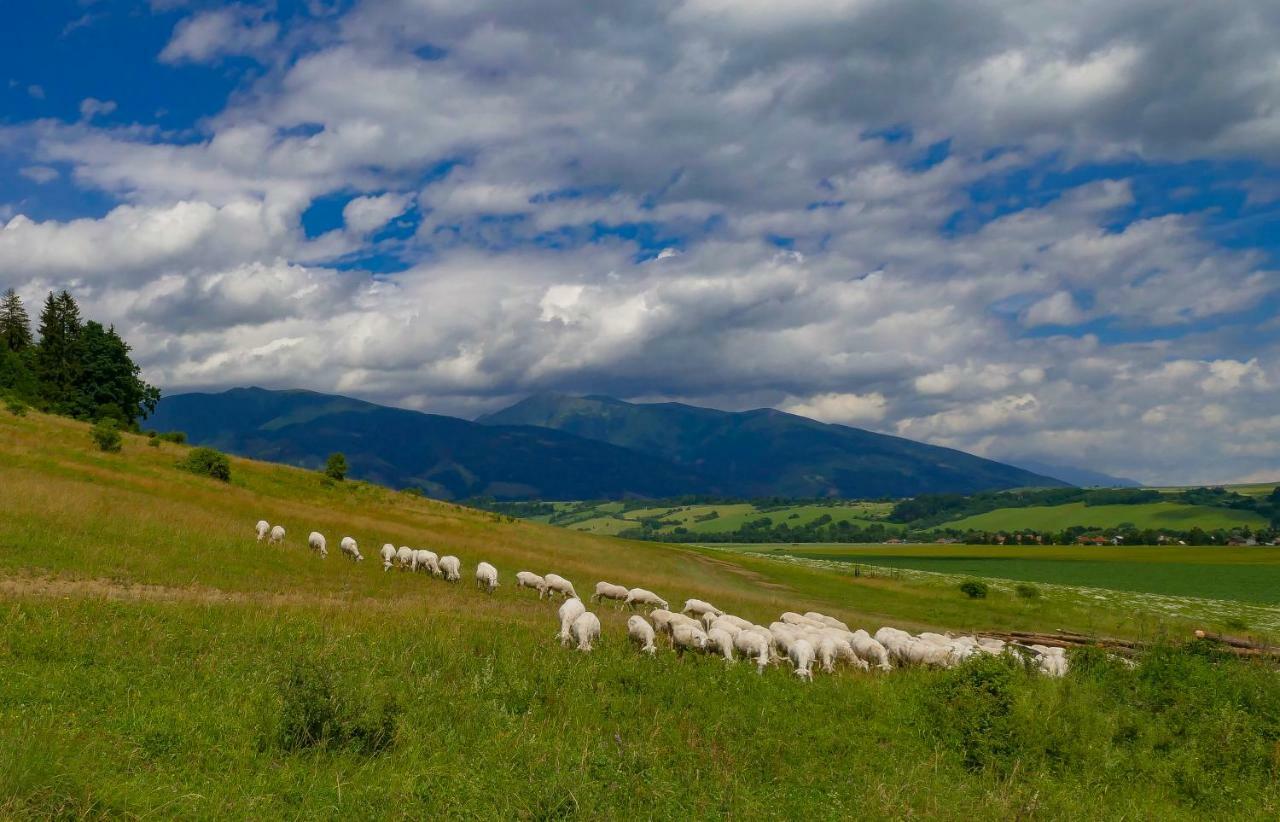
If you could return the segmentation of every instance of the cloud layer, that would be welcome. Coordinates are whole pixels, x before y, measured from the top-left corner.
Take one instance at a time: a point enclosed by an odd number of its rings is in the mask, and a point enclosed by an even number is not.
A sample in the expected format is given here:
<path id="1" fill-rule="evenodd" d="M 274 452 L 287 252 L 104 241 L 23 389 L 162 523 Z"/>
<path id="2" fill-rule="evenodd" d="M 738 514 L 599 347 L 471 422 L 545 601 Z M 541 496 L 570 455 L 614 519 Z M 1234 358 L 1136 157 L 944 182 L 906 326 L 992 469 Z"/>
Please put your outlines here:
<path id="1" fill-rule="evenodd" d="M 260 62 L 216 115 L 182 134 L 109 118 L 115 106 L 85 97 L 81 122 L 33 121 L 0 135 L 34 184 L 67 179 L 115 200 L 107 211 L 69 220 L 35 220 L 14 204 L 0 234 L 0 283 L 37 300 L 46 288 L 69 286 L 134 342 L 149 378 L 171 391 L 247 384 L 298 385 L 454 413 L 480 412 L 534 390 L 562 390 L 693 401 L 733 408 L 767 405 L 1004 458 L 1025 457 L 1098 468 L 1155 482 L 1221 481 L 1280 472 L 1277 292 L 1280 280 L 1267 249 L 1215 240 L 1204 192 L 1150 191 L 1145 174 L 1190 163 L 1269 169 L 1280 160 L 1280 13 L 1273 2 L 1233 3 L 1230 9 L 1160 2 L 1070 4 L 677 0 L 523 4 L 501 0 L 365 0 L 344 14 L 281 19 L 249 3 L 180 18 L 157 62 L 187 66 L 246 56 Z M 1206 189 L 1230 187 L 1266 205 L 1265 188 L 1238 177 L 1211 178 Z"/>

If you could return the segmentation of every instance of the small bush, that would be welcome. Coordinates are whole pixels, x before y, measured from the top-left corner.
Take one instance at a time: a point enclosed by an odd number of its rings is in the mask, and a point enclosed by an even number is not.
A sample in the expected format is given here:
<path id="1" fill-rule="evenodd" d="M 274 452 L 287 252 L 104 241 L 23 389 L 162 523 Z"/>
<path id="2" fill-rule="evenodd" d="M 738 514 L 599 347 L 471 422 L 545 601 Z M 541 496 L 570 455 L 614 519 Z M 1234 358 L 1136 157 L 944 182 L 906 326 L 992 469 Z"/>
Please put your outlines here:
<path id="1" fill-rule="evenodd" d="M 198 475 L 210 477 L 225 482 L 229 482 L 231 477 L 230 464 L 227 456 L 214 449 L 201 447 L 193 449 L 184 460 L 179 463 L 179 467 Z"/>
<path id="2" fill-rule="evenodd" d="M 344 481 L 348 470 L 348 465 L 345 457 L 341 452 L 336 452 L 329 455 L 324 470 L 324 474 L 328 477 L 339 482 Z"/>
<path id="3" fill-rule="evenodd" d="M 159 448 L 159 440 L 153 437 L 148 439 L 147 444 L 151 447 L 155 448 Z"/>
<path id="4" fill-rule="evenodd" d="M 1041 591 L 1037 586 L 1027 583 L 1018 583 L 1015 588 L 1016 593 L 1020 598 L 1027 599 L 1038 599 L 1041 595 Z"/>
<path id="5" fill-rule="evenodd" d="M 931 688 L 932 703 L 936 708 L 936 716 L 932 710 L 929 725 L 940 740 L 960 754 L 966 767 L 972 771 L 991 767 L 1003 768 L 1009 765 L 1017 749 L 1017 727 L 1014 719 L 1015 681 L 1019 673 L 1018 663 L 1008 657 L 977 654 L 952 671 L 947 671 Z"/>
<path id="6" fill-rule="evenodd" d="M 90 431 L 91 437 L 102 452 L 120 452 L 122 445 L 122 439 L 116 419 L 104 418 L 94 425 Z"/>
<path id="7" fill-rule="evenodd" d="M 967 596 L 971 599 L 985 599 L 988 595 L 989 591 L 989 587 L 986 583 L 975 580 L 969 580 L 959 584 L 959 589 Z"/>
<path id="8" fill-rule="evenodd" d="M 25 417 L 27 413 L 27 406 L 19 399 L 11 397 L 5 400 L 5 406 L 7 411 L 14 416 Z"/>
<path id="9" fill-rule="evenodd" d="M 381 753 L 394 746 L 400 708 L 396 702 L 389 702 L 361 714 L 355 706 L 366 700 L 350 701 L 342 699 L 343 691 L 335 684 L 333 672 L 322 664 L 311 661 L 301 660 L 295 662 L 280 683 L 281 714 L 276 741 L 278 746 L 285 751 L 294 752 L 315 748 L 347 747 L 368 756 Z"/>
<path id="10" fill-rule="evenodd" d="M 172 431 L 158 434 L 158 438 L 161 440 L 178 444 L 184 444 L 188 441 L 185 432 L 179 431 Z"/>

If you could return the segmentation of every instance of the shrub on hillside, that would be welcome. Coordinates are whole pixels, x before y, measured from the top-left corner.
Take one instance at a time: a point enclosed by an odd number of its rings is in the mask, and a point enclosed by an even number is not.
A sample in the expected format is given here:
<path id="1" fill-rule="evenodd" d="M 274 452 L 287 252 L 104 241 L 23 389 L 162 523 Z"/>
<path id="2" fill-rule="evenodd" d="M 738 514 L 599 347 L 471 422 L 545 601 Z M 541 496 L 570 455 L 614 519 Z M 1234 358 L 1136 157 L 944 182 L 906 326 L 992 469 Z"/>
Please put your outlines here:
<path id="1" fill-rule="evenodd" d="M 301 660 L 294 663 L 279 685 L 281 711 L 276 736 L 276 745 L 289 753 L 315 748 L 347 747 L 367 756 L 382 753 L 394 745 L 400 709 L 394 701 L 372 708 L 364 708 L 368 700 L 343 699 L 344 690 L 336 685 L 333 672 L 322 664 L 307 660 Z"/>
<path id="2" fill-rule="evenodd" d="M 941 741 L 959 752 L 966 767 L 974 771 L 992 767 L 1002 768 L 1008 765 L 1017 749 L 1017 730 L 1013 715 L 1015 696 L 1015 680 L 1021 673 L 1017 662 L 1008 657 L 977 654 L 955 669 L 947 672 L 932 686 L 932 696 L 937 708 L 937 715 L 930 724 Z"/>
<path id="3" fill-rule="evenodd" d="M 324 474 L 328 477 L 336 481 L 344 481 L 348 470 L 348 465 L 345 457 L 341 452 L 336 452 L 329 455 L 324 470 Z"/>
<path id="4" fill-rule="evenodd" d="M 19 399 L 15 397 L 10 397 L 5 400 L 6 409 L 11 415 L 22 417 L 27 415 L 27 406 Z"/>
<path id="5" fill-rule="evenodd" d="M 1028 583 L 1019 583 L 1015 588 L 1017 595 L 1024 599 L 1035 599 L 1040 597 L 1041 593 L 1040 589 L 1036 586 Z"/>
<path id="6" fill-rule="evenodd" d="M 110 418 L 104 418 L 95 424 L 90 431 L 90 436 L 102 452 L 120 452 L 122 445 L 122 440 L 117 421 Z"/>
<path id="7" fill-rule="evenodd" d="M 983 599 L 987 597 L 989 592 L 989 587 L 986 583 L 975 580 L 969 580 L 959 584 L 959 589 L 967 596 L 971 599 Z"/>
<path id="8" fill-rule="evenodd" d="M 198 475 L 210 477 L 225 482 L 229 482 L 231 477 L 230 464 L 227 456 L 214 449 L 202 447 L 193 449 L 184 460 L 179 463 L 179 467 Z"/>
<path id="9" fill-rule="evenodd" d="M 187 440 L 186 434 L 181 431 L 173 431 L 158 434 L 158 438 L 161 440 L 178 444 L 185 444 Z"/>

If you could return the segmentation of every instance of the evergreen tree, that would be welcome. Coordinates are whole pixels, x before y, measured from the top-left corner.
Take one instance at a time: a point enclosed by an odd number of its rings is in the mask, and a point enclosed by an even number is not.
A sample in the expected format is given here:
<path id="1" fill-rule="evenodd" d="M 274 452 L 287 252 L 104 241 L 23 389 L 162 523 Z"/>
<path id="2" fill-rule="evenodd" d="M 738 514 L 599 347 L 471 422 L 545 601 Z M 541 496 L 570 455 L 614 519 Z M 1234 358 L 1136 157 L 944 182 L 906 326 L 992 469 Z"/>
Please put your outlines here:
<path id="1" fill-rule="evenodd" d="M 36 369 L 42 395 L 50 410 L 65 414 L 75 414 L 78 409 L 77 394 L 82 367 L 81 324 L 79 309 L 69 292 L 65 290 L 57 294 L 51 292 L 45 302 L 40 321 L 40 341 L 37 348 Z"/>
<path id="2" fill-rule="evenodd" d="M 99 323 L 90 320 L 82 329 L 80 345 L 82 358 L 73 410 L 75 416 L 94 419 L 112 418 L 131 426 L 139 416 L 145 417 L 153 411 L 159 392 L 139 379 L 139 367 L 129 357 L 130 348 L 113 327 L 105 328 Z"/>
<path id="3" fill-rule="evenodd" d="M 0 349 L 12 352 L 20 352 L 32 346 L 33 340 L 29 317 L 21 300 L 13 288 L 9 288 L 0 302 Z"/>

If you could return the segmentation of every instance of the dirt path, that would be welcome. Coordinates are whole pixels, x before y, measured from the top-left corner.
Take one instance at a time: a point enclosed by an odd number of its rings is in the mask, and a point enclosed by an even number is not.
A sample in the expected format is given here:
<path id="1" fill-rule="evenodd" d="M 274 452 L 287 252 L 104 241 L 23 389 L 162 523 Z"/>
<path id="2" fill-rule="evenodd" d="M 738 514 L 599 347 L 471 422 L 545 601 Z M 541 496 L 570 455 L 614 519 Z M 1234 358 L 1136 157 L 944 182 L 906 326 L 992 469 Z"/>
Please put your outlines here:
<path id="1" fill-rule="evenodd" d="M 43 598 L 68 598 L 72 597 L 118 601 L 150 601 L 218 604 L 231 603 L 248 603 L 268 605 L 308 604 L 313 605 L 341 605 L 355 602 L 356 598 L 319 594 L 260 592 L 235 592 L 202 586 L 177 587 L 125 582 L 101 578 L 84 579 L 43 576 L 20 575 L 0 577 L 0 599 L 28 597 Z"/>

